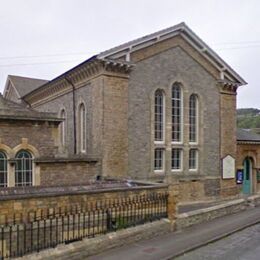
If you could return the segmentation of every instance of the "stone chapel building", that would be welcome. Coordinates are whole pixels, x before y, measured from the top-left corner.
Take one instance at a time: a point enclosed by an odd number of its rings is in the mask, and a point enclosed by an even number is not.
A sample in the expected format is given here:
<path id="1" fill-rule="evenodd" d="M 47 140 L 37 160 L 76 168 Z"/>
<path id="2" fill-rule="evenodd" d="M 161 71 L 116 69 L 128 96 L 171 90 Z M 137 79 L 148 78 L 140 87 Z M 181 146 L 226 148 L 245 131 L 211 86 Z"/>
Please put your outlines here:
<path id="1" fill-rule="evenodd" d="M 61 121 L 57 143 L 57 150 L 54 155 L 48 153 L 49 170 L 41 171 L 38 184 L 45 184 L 83 182 L 98 176 L 118 178 L 126 178 L 164 182 L 179 181 L 184 200 L 213 196 L 233 190 L 236 186 L 235 176 L 236 144 L 236 96 L 238 87 L 247 83 L 183 22 L 174 26 L 126 43 L 96 55 L 49 81 L 13 76 L 8 77 L 4 92 L 4 98 L 36 111 L 56 113 Z M 59 171 L 59 165 L 52 171 L 51 167 L 61 161 L 68 166 L 72 161 L 83 162 L 85 166 L 72 167 L 66 172 Z M 31 141 L 29 136 L 27 141 L 29 145 Z M 39 162 L 43 155 L 39 154 Z"/>

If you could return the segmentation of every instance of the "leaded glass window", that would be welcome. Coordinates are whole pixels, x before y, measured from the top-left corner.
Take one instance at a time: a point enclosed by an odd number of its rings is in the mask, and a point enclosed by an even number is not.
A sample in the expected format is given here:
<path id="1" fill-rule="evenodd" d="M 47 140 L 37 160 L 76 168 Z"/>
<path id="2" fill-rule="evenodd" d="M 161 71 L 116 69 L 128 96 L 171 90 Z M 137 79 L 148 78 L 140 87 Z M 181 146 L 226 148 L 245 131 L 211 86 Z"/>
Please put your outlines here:
<path id="1" fill-rule="evenodd" d="M 164 168 L 164 149 L 162 148 L 156 148 L 154 153 L 154 170 L 157 171 L 162 171 Z"/>
<path id="2" fill-rule="evenodd" d="M 33 182 L 32 180 L 33 172 L 33 160 L 32 156 L 28 151 L 22 150 L 18 152 L 16 156 L 15 173 L 15 186 L 31 186 Z"/>
<path id="3" fill-rule="evenodd" d="M 198 167 L 198 150 L 196 149 L 190 149 L 189 154 L 189 169 L 192 170 L 196 170 Z"/>
<path id="4" fill-rule="evenodd" d="M 190 96 L 189 105 L 189 141 L 192 142 L 197 142 L 198 136 L 197 138 L 198 134 L 197 132 L 198 130 L 198 103 L 197 96 L 193 94 Z"/>
<path id="5" fill-rule="evenodd" d="M 0 187 L 7 187 L 7 158 L 5 154 L 5 153 L 0 151 Z"/>
<path id="6" fill-rule="evenodd" d="M 79 107 L 79 140 L 80 152 L 86 152 L 86 111 L 85 106 L 82 102 Z"/>
<path id="7" fill-rule="evenodd" d="M 172 87 L 172 141 L 175 142 L 181 142 L 182 140 L 182 95 L 181 86 L 180 88 L 179 84 L 175 83 Z"/>
<path id="8" fill-rule="evenodd" d="M 66 134 L 66 113 L 64 109 L 62 109 L 60 116 L 63 120 L 64 119 L 60 125 L 60 137 L 62 146 L 65 146 Z"/>
<path id="9" fill-rule="evenodd" d="M 182 166 L 182 149 L 176 148 L 172 148 L 172 157 L 171 155 L 172 167 L 171 165 L 172 170 L 181 170 Z"/>
<path id="10" fill-rule="evenodd" d="M 164 139 L 164 96 L 162 90 L 157 90 L 155 93 L 155 97 L 154 118 L 154 127 L 155 137 L 155 141 L 163 141 Z"/>

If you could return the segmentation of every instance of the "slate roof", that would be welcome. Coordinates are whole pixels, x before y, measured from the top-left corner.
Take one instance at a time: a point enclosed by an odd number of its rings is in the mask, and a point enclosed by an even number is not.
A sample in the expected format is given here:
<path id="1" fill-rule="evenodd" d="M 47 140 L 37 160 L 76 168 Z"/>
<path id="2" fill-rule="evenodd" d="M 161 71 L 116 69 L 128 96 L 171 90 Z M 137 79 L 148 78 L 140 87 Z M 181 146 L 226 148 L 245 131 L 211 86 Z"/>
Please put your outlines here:
<path id="1" fill-rule="evenodd" d="M 256 134 L 249 130 L 241 129 L 237 129 L 237 141 L 252 142 L 259 142 L 260 144 L 260 135 Z"/>
<path id="2" fill-rule="evenodd" d="M 20 76 L 10 75 L 8 77 L 11 82 L 16 89 L 21 98 L 22 97 L 44 84 L 48 82 L 48 80 L 39 79 L 33 78 L 24 77 Z"/>
<path id="3" fill-rule="evenodd" d="M 63 120 L 59 118 L 58 118 L 56 114 L 56 113 L 39 112 L 30 108 L 26 107 L 22 105 L 9 100 L 8 100 L 1 95 L 0 96 L 0 120 L 5 120 L 12 119 L 19 120 L 40 121 L 53 121 L 60 122 Z"/>

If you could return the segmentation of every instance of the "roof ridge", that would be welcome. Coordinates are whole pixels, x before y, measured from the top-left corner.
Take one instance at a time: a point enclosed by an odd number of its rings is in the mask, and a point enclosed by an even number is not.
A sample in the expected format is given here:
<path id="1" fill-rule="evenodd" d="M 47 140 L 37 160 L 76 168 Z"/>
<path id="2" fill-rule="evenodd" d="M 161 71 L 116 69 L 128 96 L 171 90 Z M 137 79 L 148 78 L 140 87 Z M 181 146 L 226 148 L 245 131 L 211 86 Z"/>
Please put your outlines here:
<path id="1" fill-rule="evenodd" d="M 36 78 L 24 76 L 16 75 L 9 74 L 8 77 L 13 77 L 26 79 L 37 80 L 48 81 L 50 80 L 40 78 Z"/>

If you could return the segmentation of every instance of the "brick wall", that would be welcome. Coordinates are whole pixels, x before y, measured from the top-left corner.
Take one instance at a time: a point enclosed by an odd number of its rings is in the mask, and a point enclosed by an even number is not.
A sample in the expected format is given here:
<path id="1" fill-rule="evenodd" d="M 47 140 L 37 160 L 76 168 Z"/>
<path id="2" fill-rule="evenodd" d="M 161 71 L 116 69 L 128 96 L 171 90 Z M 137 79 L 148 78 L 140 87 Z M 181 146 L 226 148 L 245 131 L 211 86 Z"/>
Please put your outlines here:
<path id="1" fill-rule="evenodd" d="M 82 183 L 87 183 L 85 182 L 96 180 L 96 177 L 101 174 L 100 164 L 96 162 L 86 162 L 82 161 L 74 162 L 73 161 L 63 162 L 41 163 L 39 164 L 41 169 L 40 182 L 42 186 L 63 185 L 70 185 Z"/>

